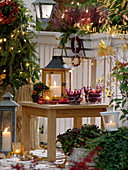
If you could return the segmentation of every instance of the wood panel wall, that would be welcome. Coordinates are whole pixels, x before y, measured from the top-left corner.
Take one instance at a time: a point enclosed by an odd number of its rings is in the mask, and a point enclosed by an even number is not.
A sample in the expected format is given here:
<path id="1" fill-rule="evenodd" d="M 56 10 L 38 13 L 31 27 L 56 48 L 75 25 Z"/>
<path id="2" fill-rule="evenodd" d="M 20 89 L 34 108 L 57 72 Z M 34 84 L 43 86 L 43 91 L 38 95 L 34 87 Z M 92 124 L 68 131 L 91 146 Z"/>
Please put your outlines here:
<path id="1" fill-rule="evenodd" d="M 72 67 L 72 88 L 75 89 L 81 88 L 81 87 L 89 85 L 93 87 L 94 88 L 96 83 L 96 79 L 100 79 L 99 80 L 103 77 L 107 80 L 107 76 L 111 71 L 114 64 L 114 62 L 110 57 L 108 61 L 104 58 L 96 58 L 96 61 L 94 58 L 97 54 L 97 48 L 102 38 L 108 47 L 109 46 L 116 45 L 116 41 L 118 44 L 120 40 L 119 38 L 114 38 L 107 34 L 101 34 L 88 35 L 84 37 L 83 36 L 84 47 L 90 49 L 92 48 L 93 50 L 85 50 L 86 56 L 87 57 L 91 59 L 84 59 L 81 61 L 81 65 L 78 67 L 73 67 L 71 63 L 70 59 L 64 59 L 66 63 L 67 64 Z M 59 38 L 61 34 L 56 32 L 37 32 L 37 36 L 38 38 L 34 40 L 38 43 L 37 53 L 38 52 L 40 60 L 40 64 L 41 68 L 43 68 L 49 63 L 52 58 L 52 55 L 61 55 L 62 50 L 58 49 L 53 49 L 58 47 L 59 43 L 58 36 Z M 69 128 L 73 127 L 73 123 L 72 119 L 58 119 L 57 122 L 57 134 L 60 133 L 64 132 L 67 128 Z M 93 119 L 88 118 L 84 118 L 82 123 L 92 123 L 96 122 L 96 124 L 100 126 L 100 122 L 99 118 L 95 120 Z M 102 102 L 109 102 L 109 98 L 106 97 L 105 90 L 104 90 Z M 114 86 L 114 94 L 115 96 L 119 95 L 118 88 L 115 84 Z M 43 120 L 40 124 L 40 126 L 42 122 L 45 126 L 45 128 L 47 128 L 47 121 L 44 121 L 44 118 Z M 67 53 L 72 56 L 75 55 L 70 51 L 72 50 L 68 50 Z M 103 83 L 104 87 L 108 87 L 107 86 L 106 82 Z M 117 45 L 116 49 L 120 51 L 120 46 L 118 47 Z M 70 43 L 68 42 L 67 46 L 70 46 Z M 110 87 L 110 90 L 112 90 L 112 87 Z M 45 129 L 45 134 L 47 130 Z"/>

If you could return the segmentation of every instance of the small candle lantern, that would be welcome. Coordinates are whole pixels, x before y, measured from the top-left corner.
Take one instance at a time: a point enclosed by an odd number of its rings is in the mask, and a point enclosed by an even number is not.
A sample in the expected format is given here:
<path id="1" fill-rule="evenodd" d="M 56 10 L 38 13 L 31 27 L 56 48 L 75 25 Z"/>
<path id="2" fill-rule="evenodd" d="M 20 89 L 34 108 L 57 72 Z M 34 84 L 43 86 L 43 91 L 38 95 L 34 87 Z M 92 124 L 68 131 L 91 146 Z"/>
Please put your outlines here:
<path id="1" fill-rule="evenodd" d="M 53 100 L 54 100 L 65 97 L 65 89 L 67 88 L 71 89 L 71 69 L 68 67 L 66 65 L 63 61 L 62 57 L 60 56 L 53 56 L 53 57 L 49 64 L 44 68 L 42 68 L 42 82 L 48 86 L 49 86 L 53 93 L 52 92 L 53 96 Z"/>
<path id="2" fill-rule="evenodd" d="M 16 138 L 16 107 L 19 105 L 14 101 L 12 100 L 13 96 L 8 92 L 3 96 L 3 100 L 0 103 L 0 152 L 2 152 L 6 154 L 12 150 L 12 142 L 15 142 Z"/>
<path id="3" fill-rule="evenodd" d="M 25 153 L 24 152 L 24 147 L 22 143 L 20 142 L 14 142 L 16 143 L 12 143 L 12 148 L 13 154 L 17 154 L 17 155 Z"/>
<path id="4" fill-rule="evenodd" d="M 100 112 L 101 116 L 102 116 L 105 130 L 110 131 L 114 131 L 118 130 L 118 120 L 120 112 L 116 111 L 111 111 L 109 112 Z"/>
<path id="5" fill-rule="evenodd" d="M 44 90 L 43 89 L 42 94 L 43 99 L 50 101 L 52 100 L 52 90 Z"/>

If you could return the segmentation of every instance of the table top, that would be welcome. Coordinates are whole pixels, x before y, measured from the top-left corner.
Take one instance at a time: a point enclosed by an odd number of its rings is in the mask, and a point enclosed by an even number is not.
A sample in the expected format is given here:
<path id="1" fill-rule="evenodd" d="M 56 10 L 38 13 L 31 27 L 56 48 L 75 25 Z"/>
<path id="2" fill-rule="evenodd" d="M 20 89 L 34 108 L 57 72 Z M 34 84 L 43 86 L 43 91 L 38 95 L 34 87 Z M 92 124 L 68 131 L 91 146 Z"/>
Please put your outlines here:
<path id="1" fill-rule="evenodd" d="M 108 107 L 108 104 L 104 103 L 96 104 L 90 104 L 82 103 L 77 105 L 73 104 L 75 105 L 67 104 L 52 104 L 54 105 L 50 104 L 38 104 L 31 101 L 22 101 L 18 103 L 22 106 L 24 106 L 37 108 L 48 109 L 54 109 L 52 110 L 57 109 L 55 110 L 62 109 L 77 109 L 92 108 L 104 108 Z"/>

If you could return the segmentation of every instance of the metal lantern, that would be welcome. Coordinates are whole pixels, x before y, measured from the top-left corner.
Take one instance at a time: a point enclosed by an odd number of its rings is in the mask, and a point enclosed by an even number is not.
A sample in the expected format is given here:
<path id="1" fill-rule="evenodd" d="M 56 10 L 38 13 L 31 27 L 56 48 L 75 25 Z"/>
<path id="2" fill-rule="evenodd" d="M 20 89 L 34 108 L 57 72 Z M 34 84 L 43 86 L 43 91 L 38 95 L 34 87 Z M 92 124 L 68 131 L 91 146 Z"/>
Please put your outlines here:
<path id="1" fill-rule="evenodd" d="M 3 96 L 3 100 L 0 103 L 0 152 L 2 152 L 6 154 L 11 151 L 12 151 L 12 142 L 15 142 L 16 140 L 16 107 L 19 106 L 16 102 L 11 99 L 12 97 L 13 99 L 13 95 L 8 92 Z"/>
<path id="2" fill-rule="evenodd" d="M 45 29 L 48 25 L 47 23 L 49 22 L 52 16 L 54 10 L 57 4 L 55 1 L 51 0 L 36 0 L 36 1 L 32 3 L 34 7 L 36 12 L 36 16 L 37 20 L 43 24 L 42 27 Z"/>
<path id="3" fill-rule="evenodd" d="M 68 67 L 66 65 L 63 61 L 62 57 L 58 56 L 53 56 L 53 57 L 49 64 L 44 68 L 42 68 L 42 82 L 48 86 L 49 86 L 52 91 L 53 99 L 54 100 L 65 97 L 65 90 L 66 88 L 71 89 L 71 69 Z"/>
<path id="4" fill-rule="evenodd" d="M 100 112 L 101 116 L 102 116 L 105 130 L 110 131 L 114 131 L 118 130 L 118 125 L 119 127 L 118 122 L 120 112 L 118 111 L 110 111 L 108 112 Z"/>

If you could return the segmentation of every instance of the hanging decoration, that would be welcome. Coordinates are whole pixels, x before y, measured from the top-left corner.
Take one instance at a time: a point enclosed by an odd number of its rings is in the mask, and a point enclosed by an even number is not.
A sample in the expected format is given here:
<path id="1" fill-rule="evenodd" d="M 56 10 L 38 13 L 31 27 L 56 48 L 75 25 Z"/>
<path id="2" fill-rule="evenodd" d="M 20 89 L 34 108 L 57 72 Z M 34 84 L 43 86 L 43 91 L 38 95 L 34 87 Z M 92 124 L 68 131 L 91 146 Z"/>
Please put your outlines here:
<path id="1" fill-rule="evenodd" d="M 81 61 L 81 59 L 79 55 L 76 55 L 72 57 L 72 64 L 74 67 L 78 67 L 80 65 Z"/>
<path id="2" fill-rule="evenodd" d="M 71 48 L 73 53 L 79 53 L 81 49 L 82 44 L 82 40 L 77 36 L 74 36 L 71 40 Z"/>
<path id="3" fill-rule="evenodd" d="M 79 66 L 81 62 L 81 59 L 79 55 L 77 54 L 81 51 L 82 41 L 79 37 L 75 35 L 72 39 L 71 37 L 71 49 L 74 54 L 75 52 L 75 54 L 72 58 L 72 65 L 75 67 Z"/>

